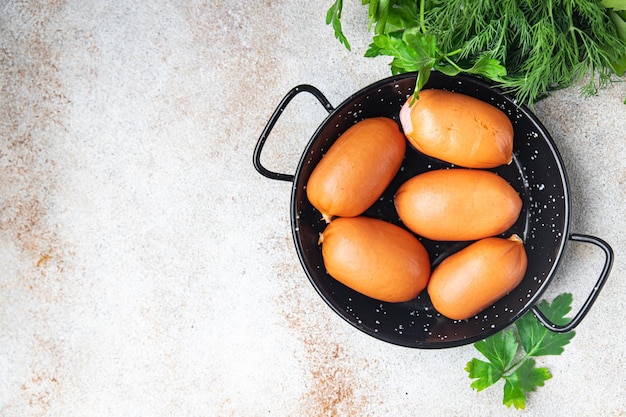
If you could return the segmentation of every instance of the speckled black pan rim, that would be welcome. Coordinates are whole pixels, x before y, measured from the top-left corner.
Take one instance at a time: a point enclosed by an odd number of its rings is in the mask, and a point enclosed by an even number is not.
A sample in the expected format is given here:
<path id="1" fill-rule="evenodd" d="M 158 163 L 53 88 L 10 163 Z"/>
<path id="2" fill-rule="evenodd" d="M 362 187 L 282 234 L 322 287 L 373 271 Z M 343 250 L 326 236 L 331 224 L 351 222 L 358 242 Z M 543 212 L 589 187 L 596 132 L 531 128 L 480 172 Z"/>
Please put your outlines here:
<path id="1" fill-rule="evenodd" d="M 484 312 L 466 321 L 454 321 L 443 317 L 433 309 L 425 291 L 415 300 L 397 305 L 376 301 L 353 292 L 329 277 L 317 250 L 317 238 L 324 225 L 305 197 L 305 185 L 316 161 L 346 128 L 360 120 L 377 115 L 387 115 L 397 120 L 397 112 L 411 92 L 416 74 L 410 73 L 389 77 L 374 83 L 353 94 L 331 111 L 312 136 L 300 159 L 293 184 L 291 199 L 291 218 L 292 232 L 299 259 L 310 282 L 323 300 L 342 318 L 359 330 L 378 339 L 400 346 L 428 349 L 455 347 L 475 342 L 496 333 L 510 325 L 537 303 L 558 267 L 569 236 L 570 212 L 569 189 L 563 163 L 557 148 L 544 126 L 527 107 L 517 104 L 513 98 L 495 87 L 477 78 L 463 75 L 450 77 L 434 72 L 425 88 L 441 88 L 476 96 L 486 95 L 490 97 L 478 97 L 499 107 L 508 113 L 516 128 L 516 144 L 532 143 L 533 146 L 514 148 L 514 160 L 510 167 L 493 170 L 513 183 L 524 201 L 523 215 L 511 231 L 521 235 L 526 244 L 533 244 L 533 249 L 528 248 L 529 264 L 543 264 L 526 274 L 522 291 L 515 290 Z M 448 164 L 420 155 L 411 147 L 407 147 L 406 165 L 401 169 L 405 172 L 389 188 L 387 200 L 406 177 L 414 175 L 421 169 L 450 168 Z M 389 202 L 383 199 L 364 214 L 402 225 L 397 216 L 389 207 Z M 450 243 L 439 244 L 420 239 L 435 256 L 430 259 L 434 264 L 445 251 L 453 251 L 458 244 Z M 368 113 L 371 106 L 362 104 L 371 98 L 384 114 Z M 413 159 L 423 166 L 415 172 L 410 172 L 415 166 Z M 526 132 L 524 137 L 518 137 L 518 130 Z"/>

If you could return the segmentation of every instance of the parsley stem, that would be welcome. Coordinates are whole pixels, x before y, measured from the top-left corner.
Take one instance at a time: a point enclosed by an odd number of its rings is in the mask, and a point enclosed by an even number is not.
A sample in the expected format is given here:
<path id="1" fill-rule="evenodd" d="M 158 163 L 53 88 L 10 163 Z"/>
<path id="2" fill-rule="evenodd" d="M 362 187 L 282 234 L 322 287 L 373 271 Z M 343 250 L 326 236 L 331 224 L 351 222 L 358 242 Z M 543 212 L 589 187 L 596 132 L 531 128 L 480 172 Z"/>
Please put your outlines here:
<path id="1" fill-rule="evenodd" d="M 442 56 L 444 60 L 448 62 L 448 63 L 460 72 L 464 71 L 463 70 L 462 68 L 457 65 L 454 61 L 449 58 L 449 54 L 446 54 Z"/>
<path id="2" fill-rule="evenodd" d="M 506 374 L 515 369 L 525 362 L 530 356 L 533 356 L 539 346 L 541 346 L 545 337 L 546 337 L 547 331 L 548 330 L 545 331 L 541 337 L 532 347 L 529 352 L 526 352 L 524 356 L 503 371 L 503 375 Z"/>
<path id="3" fill-rule="evenodd" d="M 523 357 L 514 363 L 510 366 L 505 369 L 502 373 L 504 375 L 509 375 L 510 372 L 514 370 L 527 360 L 527 358 L 530 356 L 527 352 Z"/>
<path id="4" fill-rule="evenodd" d="M 426 29 L 424 23 L 425 19 L 424 15 L 425 5 L 425 0 L 421 0 L 420 2 L 419 19 L 419 23 L 421 32 L 425 34 L 426 33 Z"/>

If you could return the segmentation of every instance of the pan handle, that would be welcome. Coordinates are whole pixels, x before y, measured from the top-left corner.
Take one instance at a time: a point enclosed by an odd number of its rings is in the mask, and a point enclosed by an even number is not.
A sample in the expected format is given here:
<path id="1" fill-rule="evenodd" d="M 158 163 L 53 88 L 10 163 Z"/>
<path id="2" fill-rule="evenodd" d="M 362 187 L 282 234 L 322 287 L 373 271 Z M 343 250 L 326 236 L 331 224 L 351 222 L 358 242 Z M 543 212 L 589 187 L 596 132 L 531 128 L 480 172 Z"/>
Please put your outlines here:
<path id="1" fill-rule="evenodd" d="M 576 315 L 568 324 L 561 326 L 550 321 L 541 311 L 536 305 L 532 307 L 532 311 L 537 319 L 547 328 L 553 332 L 564 333 L 574 329 L 584 318 L 595 301 L 606 281 L 612 267 L 614 255 L 611 247 L 606 242 L 599 238 L 592 236 L 581 234 L 570 234 L 570 240 L 594 244 L 602 249 L 605 254 L 605 262 L 599 278 L 596 283 L 587 299 Z"/>
<path id="2" fill-rule="evenodd" d="M 316 88 L 307 84 L 303 84 L 295 87 L 289 91 L 281 101 L 270 118 L 268 122 L 260 136 L 253 153 L 253 163 L 256 170 L 264 176 L 270 179 L 281 180 L 290 182 L 294 182 L 294 175 L 274 172 L 269 170 L 262 165 L 260 159 L 262 150 L 266 140 L 271 131 L 289 103 L 294 97 L 300 93 L 305 92 L 312 94 L 323 106 L 330 114 L 335 109 L 323 94 Z"/>

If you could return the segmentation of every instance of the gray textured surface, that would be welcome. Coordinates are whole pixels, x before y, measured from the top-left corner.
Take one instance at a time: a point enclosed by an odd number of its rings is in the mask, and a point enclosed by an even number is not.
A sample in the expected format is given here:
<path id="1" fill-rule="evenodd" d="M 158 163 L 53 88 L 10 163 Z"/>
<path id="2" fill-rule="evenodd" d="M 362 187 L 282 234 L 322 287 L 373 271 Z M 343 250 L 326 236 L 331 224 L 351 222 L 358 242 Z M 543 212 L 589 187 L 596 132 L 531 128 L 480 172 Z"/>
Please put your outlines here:
<path id="1" fill-rule="evenodd" d="M 626 84 L 618 84 L 593 98 L 581 100 L 576 89 L 561 90 L 535 109 L 558 143 L 569 176 L 573 208 L 572 231 L 600 236 L 614 246 L 616 261 L 609 282 L 563 355 L 539 359 L 555 376 L 532 396 L 524 413 L 501 406 L 501 386 L 478 394 L 470 389 L 464 366 L 477 353 L 472 346 L 438 351 L 413 350 L 389 345 L 359 333 L 330 311 L 307 282 L 293 247 L 289 222 L 290 184 L 263 179 L 252 167 L 251 156 L 256 139 L 277 103 L 290 88 L 302 82 L 318 86 L 335 105 L 365 85 L 390 75 L 386 60 L 362 58 L 370 36 L 361 2 L 345 2 L 344 26 L 354 51 L 346 52 L 323 21 L 330 1 L 279 2 L 149 1 L 126 2 L 69 0 L 40 2 L 0 1 L 0 416 L 415 416 L 622 416 L 626 415 L 625 250 L 626 162 Z M 312 100 L 298 97 L 278 124 L 264 155 L 265 164 L 279 171 L 293 173 L 302 149 L 326 113 Z M 571 244 L 546 297 L 570 290 L 578 307 L 595 281 L 602 261 L 600 252 L 583 244 Z"/>

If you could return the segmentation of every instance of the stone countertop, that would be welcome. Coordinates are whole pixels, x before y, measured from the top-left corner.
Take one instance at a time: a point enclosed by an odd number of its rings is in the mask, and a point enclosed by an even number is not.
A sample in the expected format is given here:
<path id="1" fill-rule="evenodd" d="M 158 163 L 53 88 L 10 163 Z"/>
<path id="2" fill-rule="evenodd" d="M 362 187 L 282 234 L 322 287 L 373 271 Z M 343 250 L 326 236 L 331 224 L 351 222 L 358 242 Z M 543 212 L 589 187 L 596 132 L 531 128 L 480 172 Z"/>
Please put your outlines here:
<path id="1" fill-rule="evenodd" d="M 600 236 L 612 246 L 617 256 L 608 282 L 562 355 L 536 359 L 554 375 L 541 389 L 531 394 L 524 412 L 502 406 L 502 384 L 479 393 L 472 390 L 464 366 L 477 352 L 472 345 L 442 350 L 407 349 L 382 342 L 356 330 L 325 306 L 303 273 L 292 241 L 289 215 L 290 183 L 267 180 L 252 168 L 252 151 L 267 120 L 283 95 L 298 83 L 316 85 L 335 104 L 390 73 L 387 59 L 362 57 L 371 37 L 361 2 L 344 2 L 344 30 L 354 47 L 350 53 L 337 42 L 324 20 L 330 1 L 287 2 L 147 1 L 127 2 L 62 0 L 39 2 L 3 1 L 0 16 L 0 172 L 0 416 L 33 416 L 520 416 L 624 416 L 626 412 L 626 330 L 625 241 L 626 171 L 626 83 L 618 83 L 591 98 L 581 99 L 577 87 L 559 91 L 537 105 L 534 111 L 550 131 L 562 155 L 571 188 L 573 232 Z M 303 148 L 326 114 L 314 100 L 298 96 L 278 123 L 264 153 L 264 164 L 280 172 L 293 173 Z M 574 308 L 579 308 L 596 281 L 603 259 L 599 249 L 571 241 L 545 298 L 567 291 L 574 294 Z"/>

